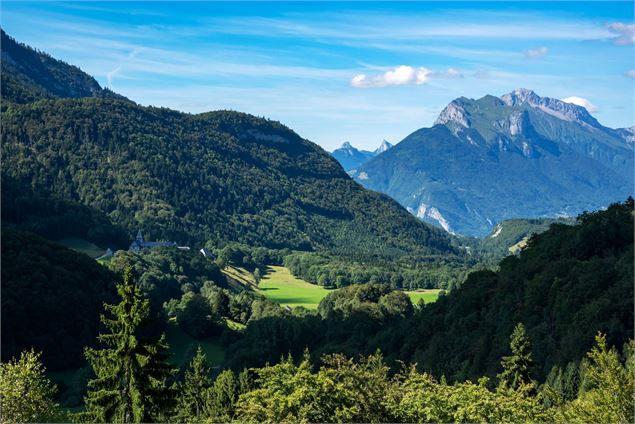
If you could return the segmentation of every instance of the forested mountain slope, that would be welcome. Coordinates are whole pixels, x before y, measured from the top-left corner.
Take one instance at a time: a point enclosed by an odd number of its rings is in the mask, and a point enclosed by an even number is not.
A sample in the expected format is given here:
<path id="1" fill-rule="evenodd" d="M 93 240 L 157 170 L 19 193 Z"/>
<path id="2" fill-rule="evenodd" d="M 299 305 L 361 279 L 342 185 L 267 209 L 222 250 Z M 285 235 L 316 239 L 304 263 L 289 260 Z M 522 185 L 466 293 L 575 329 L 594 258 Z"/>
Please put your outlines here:
<path id="1" fill-rule="evenodd" d="M 96 80 L 76 67 L 55 59 L 47 54 L 33 49 L 23 44 L 19 43 L 0 29 L 2 55 L 1 89 L 3 102 L 9 102 L 25 103 L 45 98 L 86 97 L 122 97 L 107 89 L 102 89 Z"/>
<path id="2" fill-rule="evenodd" d="M 402 329 L 401 352 L 425 369 L 432 369 L 460 379 L 483 374 L 494 375 L 498 370 L 498 358 L 507 353 L 505 342 L 517 322 L 523 323 L 533 344 L 532 354 L 536 364 L 535 375 L 544 378 L 553 365 L 565 366 L 568 362 L 580 360 L 592 344 L 597 330 L 606 333 L 610 343 L 620 346 L 633 336 L 633 253 L 633 215 L 634 205 L 632 197 L 626 203 L 610 205 L 609 210 L 580 215 L 578 225 L 555 224 L 545 232 L 533 236 L 519 256 L 510 256 L 502 261 L 498 272 L 484 271 L 472 273 L 461 287 L 423 310 L 419 316 Z"/>
<path id="3" fill-rule="evenodd" d="M 184 243 L 238 241 L 253 245 L 306 250 L 328 249 L 334 252 L 397 255 L 407 252 L 422 253 L 454 252 L 447 235 L 418 221 L 387 196 L 368 191 L 352 181 L 329 154 L 279 123 L 237 112 L 223 111 L 192 115 L 161 108 L 141 107 L 129 101 L 107 97 L 47 100 L 24 104 L 7 104 L 2 113 L 3 175 L 11 177 L 19 187 L 27 188 L 35 193 L 78 202 L 100 211 L 131 234 L 141 227 L 149 239 L 169 239 Z M 76 81 L 77 68 L 58 65 L 54 68 L 64 74 L 55 81 Z M 21 55 L 11 52 L 12 57 L 28 56 L 34 52 L 21 45 L 9 43 L 9 47 L 20 50 Z M 19 84 L 29 79 L 44 87 L 38 76 L 20 73 Z"/>
<path id="4" fill-rule="evenodd" d="M 631 195 L 633 184 L 633 141 L 628 130 L 615 130 L 603 126 L 582 107 L 555 99 L 539 96 L 531 90 L 519 89 L 500 97 L 489 95 L 476 100 L 462 97 L 451 102 L 442 112 L 432 128 L 422 128 L 412 133 L 393 148 L 369 161 L 358 169 L 354 175 L 357 181 L 371 189 L 387 193 L 420 218 L 461 234 L 483 236 L 490 232 L 496 223 L 506 219 L 569 216 L 574 216 L 585 210 L 596 210 Z"/>

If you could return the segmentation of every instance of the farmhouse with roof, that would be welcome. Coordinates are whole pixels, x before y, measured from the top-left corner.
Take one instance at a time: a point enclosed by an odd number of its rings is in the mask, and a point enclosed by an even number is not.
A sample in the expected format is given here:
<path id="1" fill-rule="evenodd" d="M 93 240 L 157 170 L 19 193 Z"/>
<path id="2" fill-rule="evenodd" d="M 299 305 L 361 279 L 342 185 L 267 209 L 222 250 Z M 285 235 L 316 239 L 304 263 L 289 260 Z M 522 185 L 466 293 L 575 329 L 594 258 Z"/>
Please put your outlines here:
<path id="1" fill-rule="evenodd" d="M 138 252 L 143 249 L 147 248 L 162 247 L 178 247 L 177 243 L 172 241 L 168 242 L 146 242 L 143 237 L 141 230 L 138 230 L 137 236 L 132 242 L 129 248 L 130 251 L 134 252 Z"/>

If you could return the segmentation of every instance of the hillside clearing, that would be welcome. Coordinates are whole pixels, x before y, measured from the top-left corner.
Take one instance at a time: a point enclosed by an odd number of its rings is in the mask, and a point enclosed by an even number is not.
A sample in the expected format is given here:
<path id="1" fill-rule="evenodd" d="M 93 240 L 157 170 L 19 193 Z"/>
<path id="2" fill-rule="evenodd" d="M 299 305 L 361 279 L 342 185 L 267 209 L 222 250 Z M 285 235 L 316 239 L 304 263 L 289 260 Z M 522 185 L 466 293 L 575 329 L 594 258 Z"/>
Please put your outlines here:
<path id="1" fill-rule="evenodd" d="M 294 307 L 301 306 L 311 309 L 316 309 L 319 303 L 328 293 L 332 291 L 323 287 L 309 283 L 293 276 L 287 268 L 279 266 L 268 266 L 266 275 L 262 278 L 257 290 L 269 299 L 278 303 L 284 306 Z"/>
<path id="2" fill-rule="evenodd" d="M 76 251 L 87 255 L 94 259 L 104 254 L 106 250 L 101 248 L 93 243 L 83 239 L 73 237 L 69 237 L 57 241 L 57 243 L 61 244 L 71 249 Z"/>
<path id="3" fill-rule="evenodd" d="M 321 286 L 309 283 L 292 275 L 287 268 L 279 266 L 268 266 L 266 275 L 262 279 L 257 291 L 269 299 L 282 305 L 292 307 L 302 306 L 308 309 L 316 309 L 321 300 L 328 294 L 337 289 L 327 289 Z M 411 299 L 412 303 L 416 305 L 421 298 L 426 303 L 430 303 L 436 301 L 439 295 L 440 289 L 431 289 L 427 290 L 405 291 Z"/>

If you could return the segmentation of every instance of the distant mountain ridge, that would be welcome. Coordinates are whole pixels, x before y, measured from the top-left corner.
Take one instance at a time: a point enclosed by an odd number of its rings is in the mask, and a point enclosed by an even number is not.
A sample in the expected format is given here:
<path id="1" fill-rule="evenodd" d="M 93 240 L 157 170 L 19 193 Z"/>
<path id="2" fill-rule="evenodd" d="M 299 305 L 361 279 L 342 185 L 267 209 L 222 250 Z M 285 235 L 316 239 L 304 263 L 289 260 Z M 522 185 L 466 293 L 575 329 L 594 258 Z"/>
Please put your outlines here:
<path id="1" fill-rule="evenodd" d="M 383 140 L 380 146 L 373 151 L 359 150 L 353 146 L 352 146 L 350 142 L 344 142 L 340 148 L 336 149 L 331 153 L 338 161 L 347 172 L 355 169 L 362 165 L 374 157 L 390 149 L 393 145 L 386 140 Z"/>
<path id="2" fill-rule="evenodd" d="M 351 173 L 365 187 L 388 194 L 417 216 L 449 231 L 470 235 L 485 235 L 500 221 L 521 216 L 530 218 L 572 216 L 586 210 L 598 209 L 631 195 L 633 190 L 633 128 L 613 129 L 602 126 L 585 108 L 559 100 L 539 96 L 531 90 L 519 89 L 499 97 L 489 95 L 477 100 L 462 97 L 454 100 L 441 112 L 433 127 L 417 130 L 387 152 L 372 159 Z"/>

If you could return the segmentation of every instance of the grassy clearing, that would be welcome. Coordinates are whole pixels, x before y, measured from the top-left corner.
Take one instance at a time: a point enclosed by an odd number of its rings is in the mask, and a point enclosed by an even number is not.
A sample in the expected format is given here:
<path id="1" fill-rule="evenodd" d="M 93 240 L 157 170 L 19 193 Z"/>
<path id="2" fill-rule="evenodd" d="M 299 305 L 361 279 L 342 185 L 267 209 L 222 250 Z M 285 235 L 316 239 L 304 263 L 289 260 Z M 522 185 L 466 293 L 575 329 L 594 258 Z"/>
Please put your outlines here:
<path id="1" fill-rule="evenodd" d="M 297 278 L 292 275 L 287 268 L 278 266 L 269 266 L 267 269 L 267 274 L 262 278 L 259 287 L 259 292 L 271 300 L 286 306 L 292 307 L 301 306 L 311 309 L 316 309 L 320 301 L 331 291 L 320 286 L 312 284 Z"/>
<path id="2" fill-rule="evenodd" d="M 200 344 L 206 355 L 207 363 L 212 367 L 220 365 L 224 359 L 225 353 L 219 339 L 215 337 L 202 340 L 195 339 L 180 329 L 176 323 L 170 322 L 167 327 L 166 332 L 166 338 L 172 353 L 171 361 L 173 365 L 181 367 L 186 367 Z"/>
<path id="3" fill-rule="evenodd" d="M 329 293 L 333 291 L 307 282 L 293 276 L 287 268 L 276 266 L 268 266 L 267 273 L 262 279 L 259 286 L 259 292 L 271 300 L 286 306 L 292 307 L 301 306 L 311 309 L 316 309 L 320 301 Z M 440 289 L 429 289 L 427 290 L 404 291 L 410 297 L 413 304 L 417 304 L 420 298 L 426 303 L 437 301 Z"/>
<path id="4" fill-rule="evenodd" d="M 425 289 L 427 290 L 405 291 L 405 292 L 410 298 L 413 304 L 416 305 L 422 298 L 426 304 L 429 303 L 434 302 L 438 299 L 439 295 L 440 289 Z"/>
<path id="5" fill-rule="evenodd" d="M 525 237 L 517 243 L 513 245 L 508 249 L 510 253 L 515 254 L 521 250 L 527 245 L 529 238 L 530 237 Z"/>
<path id="6" fill-rule="evenodd" d="M 78 238 L 71 237 L 58 240 L 57 242 L 71 249 L 89 256 L 92 258 L 96 258 L 104 254 L 106 250 L 101 248 L 94 244 L 86 240 Z"/>

